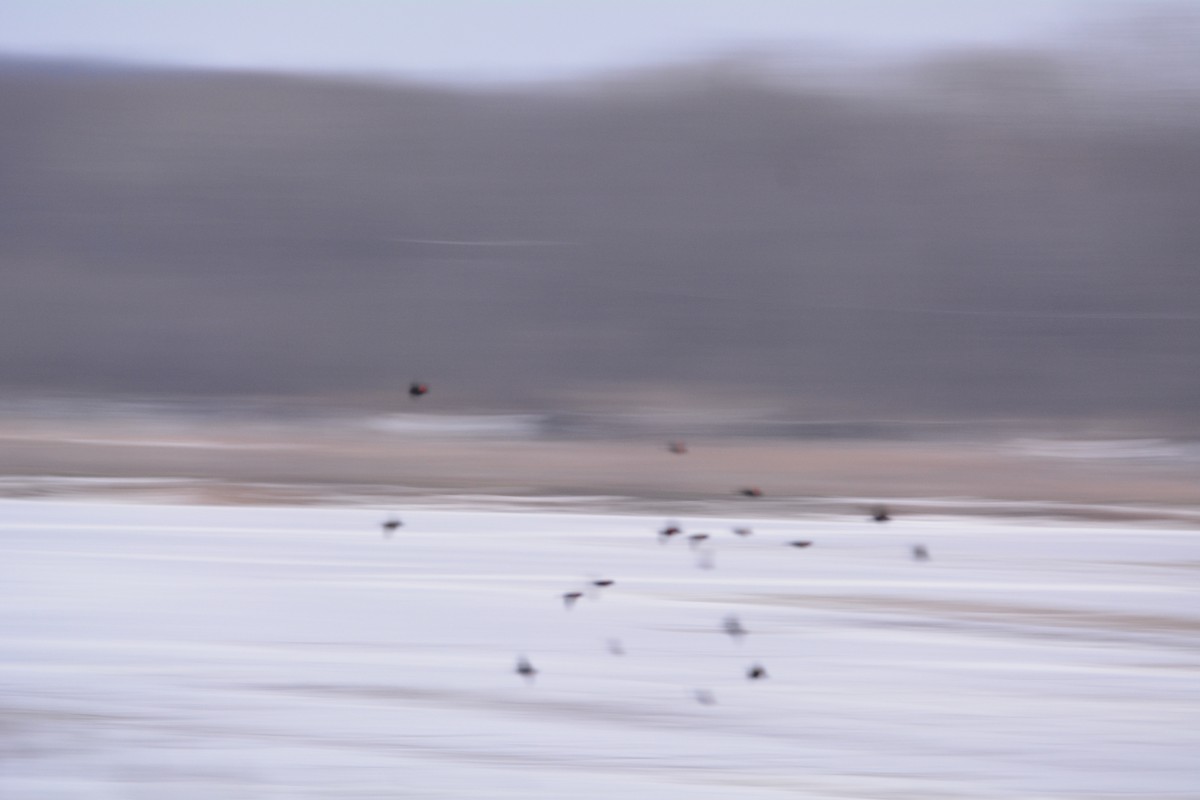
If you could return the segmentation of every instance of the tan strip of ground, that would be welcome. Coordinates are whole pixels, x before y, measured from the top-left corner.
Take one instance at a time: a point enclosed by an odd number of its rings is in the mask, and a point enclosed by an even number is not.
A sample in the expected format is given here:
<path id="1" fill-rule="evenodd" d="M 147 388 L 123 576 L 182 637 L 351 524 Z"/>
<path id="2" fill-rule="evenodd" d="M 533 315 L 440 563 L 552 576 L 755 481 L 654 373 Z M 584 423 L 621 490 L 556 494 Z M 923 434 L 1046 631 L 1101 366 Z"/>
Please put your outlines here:
<path id="1" fill-rule="evenodd" d="M 1200 470 L 1193 466 L 1114 460 L 1058 459 L 1027 455 L 999 445 L 901 442 L 820 442 L 717 439 L 691 442 L 688 455 L 671 455 L 660 441 L 437 440 L 348 431 L 275 434 L 229 427 L 172 437 L 96 426 L 66 438 L 49 430 L 0 428 L 0 476 L 50 475 L 70 477 L 199 479 L 233 484 L 246 483 L 362 485 L 408 487 L 422 490 L 503 494 L 553 493 L 683 499 L 732 498 L 739 487 L 759 486 L 767 497 L 832 497 L 893 498 L 968 497 L 1012 501 L 1200 506 Z"/>

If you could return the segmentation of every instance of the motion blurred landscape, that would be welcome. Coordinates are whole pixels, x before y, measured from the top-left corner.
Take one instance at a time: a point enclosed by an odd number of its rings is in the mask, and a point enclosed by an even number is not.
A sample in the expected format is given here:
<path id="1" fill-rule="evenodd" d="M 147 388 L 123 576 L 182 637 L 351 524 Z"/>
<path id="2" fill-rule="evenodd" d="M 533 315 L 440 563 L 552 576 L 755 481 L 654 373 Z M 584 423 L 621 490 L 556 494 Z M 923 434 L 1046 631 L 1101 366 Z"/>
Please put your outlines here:
<path id="1" fill-rule="evenodd" d="M 229 0 L 0 0 L 0 799 L 5 800 L 341 800 L 499 798 L 533 800 L 1196 800 L 1200 680 L 1200 5 L 1062 0 Z"/>
<path id="2" fill-rule="evenodd" d="M 112 438 L 111 407 L 173 409 L 214 433 L 218 411 L 264 416 L 311 415 L 413 413 L 472 415 L 538 415 L 537 434 L 597 439 L 689 435 L 875 439 L 1039 434 L 1193 439 L 1200 408 L 1200 25 L 1187 14 L 1091 30 L 1047 45 L 951 51 L 905 58 L 839 59 L 816 47 L 761 48 L 580 79 L 478 87 L 13 57 L 0 61 L 0 272 L 0 417 L 8 420 L 7 473 L 88 475 L 118 469 L 111 450 L 60 458 L 29 440 L 30 417 L 91 424 Z M 410 380 L 428 381 L 435 390 L 417 403 L 404 394 Z"/>

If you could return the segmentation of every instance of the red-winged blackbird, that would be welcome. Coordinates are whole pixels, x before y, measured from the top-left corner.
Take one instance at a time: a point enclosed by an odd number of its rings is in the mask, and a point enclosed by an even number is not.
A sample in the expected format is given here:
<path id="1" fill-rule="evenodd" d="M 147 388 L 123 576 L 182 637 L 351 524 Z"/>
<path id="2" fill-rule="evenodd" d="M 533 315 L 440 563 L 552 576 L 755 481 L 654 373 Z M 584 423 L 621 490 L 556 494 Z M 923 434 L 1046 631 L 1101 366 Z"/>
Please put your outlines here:
<path id="1" fill-rule="evenodd" d="M 568 592 L 562 595 L 565 607 L 568 609 L 572 608 L 576 601 L 582 597 L 584 593 L 577 591 L 571 591 L 573 592 Z"/>
<path id="2" fill-rule="evenodd" d="M 739 536 L 745 537 L 750 535 L 754 532 L 749 528 L 745 527 L 741 527 L 732 529 L 733 533 Z"/>
<path id="3" fill-rule="evenodd" d="M 739 490 L 739 494 L 746 497 L 762 497 L 762 490 L 756 487 L 748 487 Z"/>
<path id="4" fill-rule="evenodd" d="M 403 524 L 399 519 L 391 518 L 381 524 L 385 536 L 389 536 Z"/>
<path id="5" fill-rule="evenodd" d="M 793 541 L 789 543 L 790 546 L 798 548 L 806 548 L 812 546 L 813 542 L 809 541 L 797 540 L 799 541 Z"/>
<path id="6" fill-rule="evenodd" d="M 710 538 L 710 534 L 704 533 L 698 533 L 687 536 L 690 546 L 694 548 Z"/>
<path id="7" fill-rule="evenodd" d="M 611 579 L 592 580 L 592 585 L 598 587 L 607 587 L 612 585 L 616 582 Z"/>
<path id="8" fill-rule="evenodd" d="M 888 522 L 891 518 L 886 506 L 877 506 L 871 510 L 871 518 L 876 522 Z"/>
<path id="9" fill-rule="evenodd" d="M 723 621 L 723 630 L 734 639 L 737 640 L 749 633 L 742 625 L 737 616 L 730 615 Z"/>
<path id="10" fill-rule="evenodd" d="M 679 441 L 673 441 L 668 444 L 668 451 L 674 454 L 685 454 L 689 451 L 686 443 Z"/>
<path id="11" fill-rule="evenodd" d="M 753 680 L 763 679 L 768 677 L 767 672 L 764 667 L 758 664 L 753 664 L 747 671 L 747 678 Z"/>
<path id="12" fill-rule="evenodd" d="M 414 382 L 410 384 L 409 393 L 411 397 L 416 398 L 424 395 L 429 392 L 429 388 L 427 384 L 419 382 Z"/>
<path id="13" fill-rule="evenodd" d="M 659 531 L 660 540 L 667 540 L 683 532 L 680 527 L 673 525 L 668 526 Z"/>

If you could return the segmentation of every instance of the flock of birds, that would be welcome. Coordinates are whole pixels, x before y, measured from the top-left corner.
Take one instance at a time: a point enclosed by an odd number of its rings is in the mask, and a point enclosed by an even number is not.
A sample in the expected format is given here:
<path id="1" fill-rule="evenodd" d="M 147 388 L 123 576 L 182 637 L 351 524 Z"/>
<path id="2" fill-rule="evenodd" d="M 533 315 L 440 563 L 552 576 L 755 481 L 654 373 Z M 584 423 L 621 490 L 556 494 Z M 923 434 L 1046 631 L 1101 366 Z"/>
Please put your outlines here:
<path id="1" fill-rule="evenodd" d="M 572 590 L 561 594 L 562 601 L 568 612 L 587 593 L 614 586 L 615 581 L 611 579 L 593 579 L 584 590 Z M 699 550 L 711 537 L 710 533 L 693 533 L 685 537 L 692 549 L 701 551 L 696 565 L 705 570 L 714 567 L 711 550 Z M 736 615 L 729 615 L 722 623 L 722 631 L 737 643 L 749 633 Z M 519 655 L 514 672 L 531 684 L 539 672 L 527 657 Z M 670 522 L 657 533 L 661 545 L 685 534 L 680 524 Z M 870 509 L 870 519 L 877 523 L 885 523 L 893 519 L 887 506 L 878 505 Z M 746 670 L 745 675 L 748 680 L 756 681 L 768 678 L 768 672 L 760 663 L 753 663 Z M 404 523 L 393 515 L 381 524 L 385 538 L 390 538 Z M 697 688 L 694 693 L 695 700 L 702 705 L 713 705 L 716 701 L 712 691 Z M 415 399 L 429 393 L 429 385 L 414 381 L 409 387 L 409 396 Z M 924 562 L 931 558 L 927 548 L 922 544 L 912 546 L 911 555 L 915 561 Z M 667 448 L 671 454 L 682 455 L 689 453 L 687 443 L 676 440 L 668 443 Z M 765 496 L 760 488 L 752 486 L 739 489 L 737 494 L 749 498 L 760 498 Z M 609 639 L 608 650 L 614 655 L 624 655 L 624 649 L 619 640 Z M 794 540 L 786 543 L 790 547 L 802 549 L 812 547 L 815 542 L 808 540 Z M 748 537 L 754 533 L 750 527 L 735 527 L 731 532 L 740 537 Z"/>

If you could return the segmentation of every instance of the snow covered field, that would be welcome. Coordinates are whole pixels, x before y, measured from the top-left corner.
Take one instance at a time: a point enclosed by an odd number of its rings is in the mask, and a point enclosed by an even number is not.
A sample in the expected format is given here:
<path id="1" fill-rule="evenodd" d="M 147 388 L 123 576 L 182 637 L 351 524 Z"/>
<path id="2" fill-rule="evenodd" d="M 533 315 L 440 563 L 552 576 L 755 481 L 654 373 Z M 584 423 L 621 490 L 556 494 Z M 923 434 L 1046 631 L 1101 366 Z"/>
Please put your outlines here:
<path id="1" fill-rule="evenodd" d="M 1200 798 L 1200 533 L 1179 528 L 906 518 L 879 526 L 859 519 L 682 519 L 685 532 L 711 532 L 709 554 L 655 537 L 665 518 L 397 509 L 406 524 L 387 540 L 378 528 L 387 510 L 166 506 L 0 501 L 0 797 L 13 800 L 234 800 L 242 798 L 532 798 L 910 800 L 1077 798 L 1159 800 Z M 602 577 L 616 581 L 566 609 L 561 595 Z M 513 671 L 521 654 L 539 670 L 531 682 Z M 738 639 L 722 631 L 731 615 L 749 631 Z M 770 677 L 751 682 L 744 672 L 758 662 Z M 909 547 L 925 544 L 933 560 L 915 561 Z M 744 539 L 729 531 L 744 522 L 755 530 Z"/>

